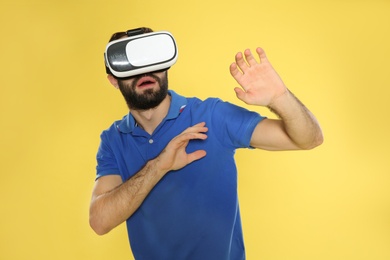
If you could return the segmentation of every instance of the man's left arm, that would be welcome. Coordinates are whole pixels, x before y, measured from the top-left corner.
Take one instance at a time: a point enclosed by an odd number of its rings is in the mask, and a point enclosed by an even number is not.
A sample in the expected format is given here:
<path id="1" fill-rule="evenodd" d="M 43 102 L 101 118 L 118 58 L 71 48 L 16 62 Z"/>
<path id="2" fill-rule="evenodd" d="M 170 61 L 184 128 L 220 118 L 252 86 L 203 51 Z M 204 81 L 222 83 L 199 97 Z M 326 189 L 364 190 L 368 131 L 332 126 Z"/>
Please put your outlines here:
<path id="1" fill-rule="evenodd" d="M 311 149 L 319 145 L 323 142 L 323 137 L 321 129 L 315 117 L 287 88 L 268 60 L 263 49 L 257 47 L 256 51 L 260 59 L 258 63 L 249 50 L 245 50 L 244 54 L 238 53 L 235 58 L 236 60 L 230 67 L 231 74 L 242 88 L 235 88 L 236 95 L 239 99 L 248 104 L 268 107 L 273 112 L 281 119 L 276 120 L 272 119 L 265 119 L 260 122 L 255 129 L 250 142 L 251 146 L 258 148 L 269 150 L 290 150 Z"/>

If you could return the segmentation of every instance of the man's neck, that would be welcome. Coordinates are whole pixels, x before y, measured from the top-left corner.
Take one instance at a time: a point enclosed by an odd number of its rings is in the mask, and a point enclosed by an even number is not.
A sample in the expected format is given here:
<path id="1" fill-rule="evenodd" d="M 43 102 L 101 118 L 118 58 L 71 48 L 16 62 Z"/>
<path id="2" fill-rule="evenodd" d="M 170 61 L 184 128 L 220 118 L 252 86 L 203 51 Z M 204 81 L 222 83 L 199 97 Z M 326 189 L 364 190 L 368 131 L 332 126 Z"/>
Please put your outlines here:
<path id="1" fill-rule="evenodd" d="M 146 110 L 131 110 L 130 113 L 132 114 L 138 125 L 151 135 L 157 127 L 163 120 L 167 115 L 170 107 L 171 101 L 171 96 L 167 95 L 165 99 L 156 107 L 152 109 Z"/>

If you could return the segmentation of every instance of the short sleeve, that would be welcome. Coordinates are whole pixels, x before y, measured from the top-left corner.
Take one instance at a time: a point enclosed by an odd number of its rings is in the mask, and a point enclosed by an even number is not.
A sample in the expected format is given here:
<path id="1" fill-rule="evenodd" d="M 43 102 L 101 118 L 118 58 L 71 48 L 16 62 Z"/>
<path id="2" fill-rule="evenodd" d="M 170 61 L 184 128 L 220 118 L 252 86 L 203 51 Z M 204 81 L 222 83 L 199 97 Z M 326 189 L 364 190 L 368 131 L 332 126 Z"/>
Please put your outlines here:
<path id="1" fill-rule="evenodd" d="M 214 108 L 212 112 L 212 119 L 213 129 L 217 129 L 216 130 L 217 137 L 224 146 L 228 146 L 234 148 L 250 148 L 250 141 L 254 130 L 258 123 L 265 118 L 259 114 L 233 104 L 228 102 L 224 102 L 218 99 L 215 104 Z"/>
<path id="2" fill-rule="evenodd" d="M 107 136 L 106 132 L 101 133 L 101 140 L 99 148 L 97 154 L 96 158 L 97 160 L 96 175 L 96 179 L 106 175 L 119 174 L 119 169 L 117 161 L 113 152 L 110 146 L 110 143 Z"/>

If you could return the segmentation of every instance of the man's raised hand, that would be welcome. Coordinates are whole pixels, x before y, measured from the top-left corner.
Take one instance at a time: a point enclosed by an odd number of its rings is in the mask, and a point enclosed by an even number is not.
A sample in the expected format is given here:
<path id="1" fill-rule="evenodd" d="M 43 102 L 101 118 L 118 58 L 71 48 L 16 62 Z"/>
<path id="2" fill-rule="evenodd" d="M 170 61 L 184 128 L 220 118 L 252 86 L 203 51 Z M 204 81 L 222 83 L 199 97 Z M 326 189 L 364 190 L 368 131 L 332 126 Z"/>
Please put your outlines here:
<path id="1" fill-rule="evenodd" d="M 206 156 L 206 150 L 198 150 L 191 153 L 186 153 L 186 148 L 190 140 L 197 139 L 205 140 L 207 137 L 206 133 L 208 130 L 204 122 L 195 125 L 186 129 L 180 134 L 171 140 L 165 148 L 157 158 L 158 166 L 162 171 L 167 172 L 173 170 L 177 170 L 182 168 L 196 160 L 198 160 Z"/>

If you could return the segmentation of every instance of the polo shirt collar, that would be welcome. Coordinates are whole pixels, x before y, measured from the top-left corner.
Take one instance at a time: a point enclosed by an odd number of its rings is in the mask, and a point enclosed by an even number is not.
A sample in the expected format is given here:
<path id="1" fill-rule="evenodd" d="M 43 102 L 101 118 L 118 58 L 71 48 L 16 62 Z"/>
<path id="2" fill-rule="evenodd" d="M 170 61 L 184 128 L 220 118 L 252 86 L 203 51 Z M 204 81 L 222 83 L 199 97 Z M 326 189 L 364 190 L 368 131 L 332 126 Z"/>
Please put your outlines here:
<path id="1" fill-rule="evenodd" d="M 184 108 L 187 104 L 187 99 L 184 97 L 179 95 L 173 91 L 169 89 L 168 93 L 171 97 L 171 102 L 169 110 L 167 115 L 163 121 L 177 118 L 183 110 Z M 134 118 L 131 113 L 130 111 L 117 125 L 117 128 L 120 132 L 125 133 L 131 133 L 137 126 L 136 122 Z"/>

